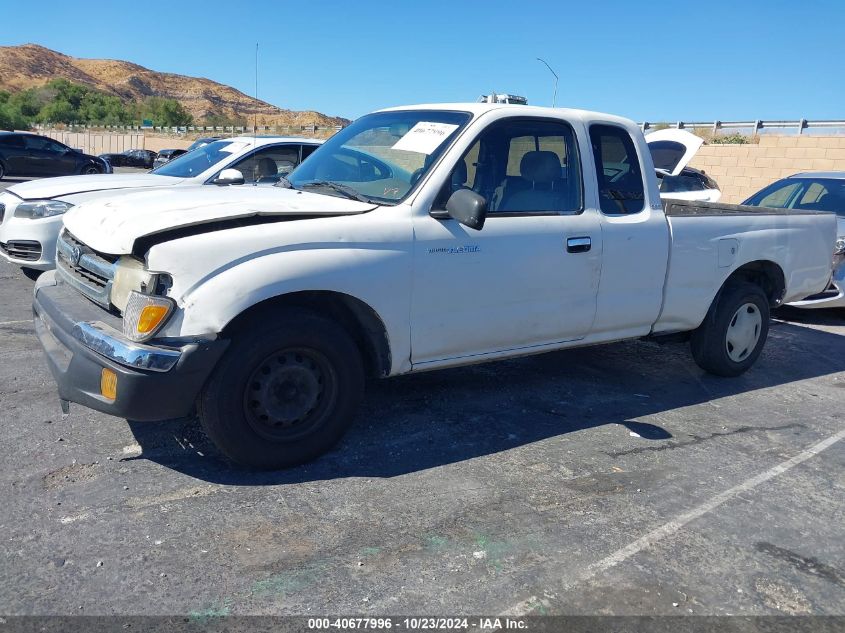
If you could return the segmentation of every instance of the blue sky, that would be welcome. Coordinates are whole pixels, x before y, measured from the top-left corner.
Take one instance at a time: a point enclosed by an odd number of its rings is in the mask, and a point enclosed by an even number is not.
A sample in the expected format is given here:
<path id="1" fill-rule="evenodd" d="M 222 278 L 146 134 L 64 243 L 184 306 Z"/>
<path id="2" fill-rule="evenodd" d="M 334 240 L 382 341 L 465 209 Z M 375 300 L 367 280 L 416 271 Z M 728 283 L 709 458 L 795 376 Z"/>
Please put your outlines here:
<path id="1" fill-rule="evenodd" d="M 125 59 L 156 70 L 207 77 L 253 94 L 255 43 L 259 41 L 259 97 L 286 109 L 308 109 L 353 118 L 377 108 L 400 104 L 448 101 L 472 101 L 491 90 L 523 94 L 535 105 L 551 105 L 554 78 L 536 58 L 544 57 L 560 76 L 557 105 L 600 110 L 648 121 L 845 118 L 845 82 L 843 78 L 845 1 L 628 2 L 613 0 L 586 2 L 511 0 L 392 1 L 224 2 L 101 2 L 85 4 L 45 1 L 30 6 L 18 0 L 0 0 L 0 13 L 6 26 L 0 31 L 0 46 L 33 42 L 78 57 Z"/>

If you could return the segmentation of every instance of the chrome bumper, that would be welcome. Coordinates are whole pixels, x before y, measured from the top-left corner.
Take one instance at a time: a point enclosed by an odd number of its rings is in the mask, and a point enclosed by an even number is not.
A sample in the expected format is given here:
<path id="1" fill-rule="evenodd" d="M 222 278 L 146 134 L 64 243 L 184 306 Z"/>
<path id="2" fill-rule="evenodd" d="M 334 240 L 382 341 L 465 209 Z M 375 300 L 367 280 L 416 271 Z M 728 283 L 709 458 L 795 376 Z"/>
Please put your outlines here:
<path id="1" fill-rule="evenodd" d="M 99 322 L 83 322 L 74 324 L 71 335 L 85 347 L 111 360 L 127 367 L 159 372 L 167 372 L 177 364 L 183 353 L 177 349 L 142 344 L 127 340 L 123 335 L 106 324 Z"/>

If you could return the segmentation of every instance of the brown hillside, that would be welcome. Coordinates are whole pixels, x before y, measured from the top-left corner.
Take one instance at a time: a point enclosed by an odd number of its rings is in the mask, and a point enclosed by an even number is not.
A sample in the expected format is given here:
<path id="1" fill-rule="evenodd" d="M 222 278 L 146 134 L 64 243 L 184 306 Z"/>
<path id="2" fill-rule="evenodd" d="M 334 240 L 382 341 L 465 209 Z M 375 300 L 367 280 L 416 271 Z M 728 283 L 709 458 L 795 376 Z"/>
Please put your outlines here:
<path id="1" fill-rule="evenodd" d="M 295 126 L 300 125 L 331 126 L 348 123 L 346 119 L 324 115 L 318 112 L 285 110 L 251 97 L 231 87 L 206 79 L 153 71 L 133 63 L 115 60 L 80 59 L 68 56 L 35 44 L 28 44 L 20 46 L 0 47 L 0 90 L 17 91 L 42 85 L 53 79 L 62 78 L 118 96 L 125 101 L 137 101 L 149 96 L 155 96 L 178 100 L 199 122 L 213 115 L 244 118 L 251 124 L 255 116 L 259 125 Z"/>

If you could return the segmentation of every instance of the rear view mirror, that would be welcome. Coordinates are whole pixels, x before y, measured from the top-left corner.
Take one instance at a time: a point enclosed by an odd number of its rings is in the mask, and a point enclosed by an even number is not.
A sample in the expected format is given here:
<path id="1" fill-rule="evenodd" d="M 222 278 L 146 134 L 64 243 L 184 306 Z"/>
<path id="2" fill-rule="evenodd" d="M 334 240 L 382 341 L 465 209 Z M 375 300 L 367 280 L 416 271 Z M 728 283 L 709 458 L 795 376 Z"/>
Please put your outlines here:
<path id="1" fill-rule="evenodd" d="M 243 174 L 239 170 L 230 168 L 222 170 L 212 182 L 218 185 L 241 185 L 245 183 L 245 179 Z"/>
<path id="2" fill-rule="evenodd" d="M 451 194 L 446 204 L 446 211 L 449 216 L 464 225 L 475 230 L 481 230 L 485 222 L 487 211 L 487 204 L 486 199 L 477 193 L 469 189 L 460 189 Z"/>

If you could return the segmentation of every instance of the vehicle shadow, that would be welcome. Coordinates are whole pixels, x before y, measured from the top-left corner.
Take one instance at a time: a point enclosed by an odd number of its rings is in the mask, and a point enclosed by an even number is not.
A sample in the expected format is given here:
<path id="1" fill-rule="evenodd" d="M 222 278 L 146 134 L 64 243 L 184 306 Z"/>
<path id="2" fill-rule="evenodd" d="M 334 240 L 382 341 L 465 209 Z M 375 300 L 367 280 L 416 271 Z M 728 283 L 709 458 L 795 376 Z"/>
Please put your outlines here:
<path id="1" fill-rule="evenodd" d="M 486 364 L 372 382 L 361 411 L 352 429 L 334 450 L 312 463 L 278 472 L 252 472 L 223 460 L 204 436 L 196 420 L 175 420 L 159 423 L 129 422 L 143 452 L 132 460 L 147 459 L 210 483 L 249 486 L 292 483 L 350 477 L 392 477 L 509 450 L 550 438 L 605 425 L 618 425 L 637 451 L 672 439 L 672 430 L 640 420 L 644 417 L 737 394 L 845 371 L 845 336 L 774 321 L 768 343 L 757 365 L 741 377 L 729 379 L 708 375 L 695 366 L 685 344 L 636 341 L 570 350 Z M 742 420 L 733 420 L 735 427 L 745 428 Z M 703 436 L 715 429 L 701 428 Z"/>
<path id="2" fill-rule="evenodd" d="M 788 306 L 784 306 L 774 311 L 772 315 L 775 319 L 788 321 L 798 323 L 804 323 L 816 325 L 824 325 L 841 326 L 845 325 L 845 308 L 837 309 L 804 309 Z"/>

